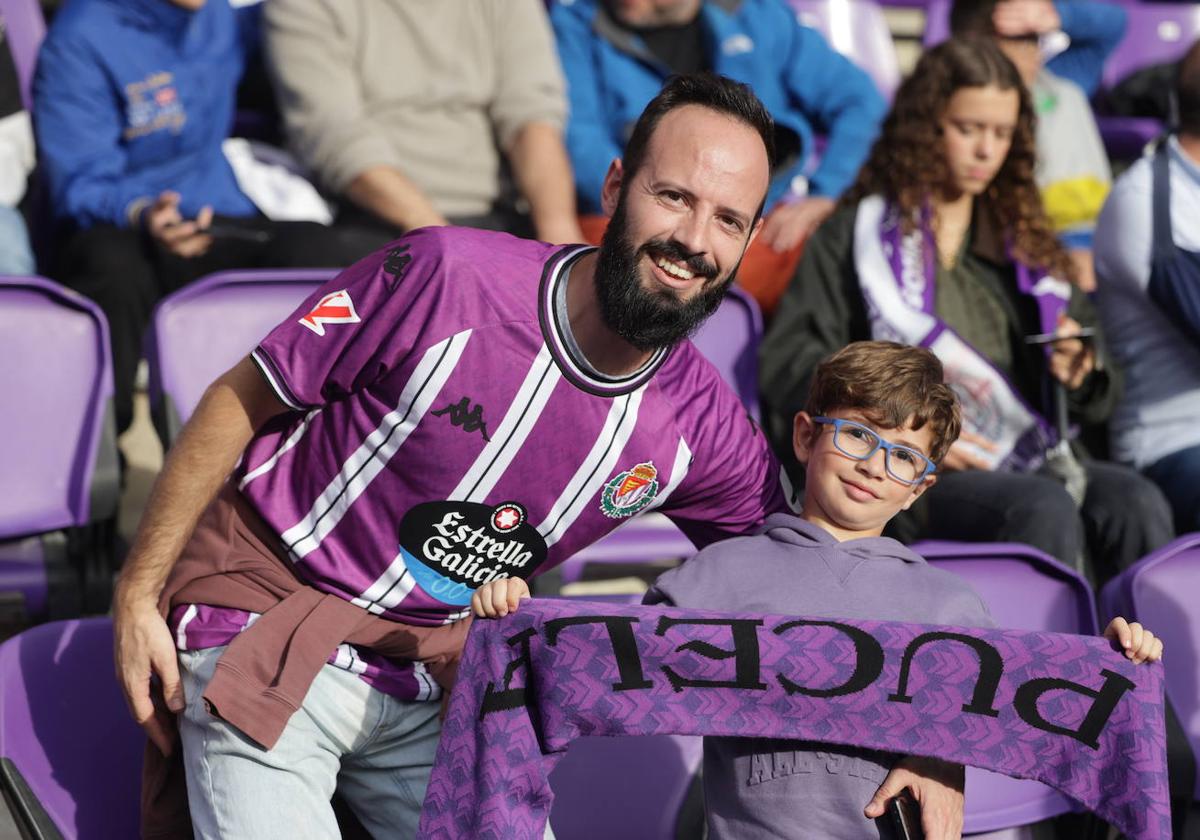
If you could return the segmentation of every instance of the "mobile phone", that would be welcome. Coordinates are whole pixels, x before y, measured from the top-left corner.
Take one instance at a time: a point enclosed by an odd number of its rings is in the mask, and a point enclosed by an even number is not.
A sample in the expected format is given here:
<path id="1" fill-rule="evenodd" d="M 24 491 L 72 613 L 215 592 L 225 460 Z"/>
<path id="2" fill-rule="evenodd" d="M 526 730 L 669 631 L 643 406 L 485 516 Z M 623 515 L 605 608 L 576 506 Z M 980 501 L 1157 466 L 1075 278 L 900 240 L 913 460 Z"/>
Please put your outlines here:
<path id="1" fill-rule="evenodd" d="M 1026 344 L 1033 345 L 1040 345 L 1051 344 L 1062 341 L 1071 340 L 1081 340 L 1086 341 L 1094 338 L 1096 331 L 1094 327 L 1083 327 L 1077 334 L 1064 336 L 1051 333 L 1046 333 L 1026 336 L 1025 339 Z"/>
<path id="2" fill-rule="evenodd" d="M 268 231 L 249 228 L 218 222 L 214 222 L 200 232 L 218 239 L 235 239 L 249 242 L 266 243 L 271 239 L 271 235 Z"/>
<path id="3" fill-rule="evenodd" d="M 899 794 L 888 801 L 886 815 L 893 829 L 894 836 L 902 840 L 924 840 L 925 836 L 921 824 L 920 807 L 907 788 Z"/>

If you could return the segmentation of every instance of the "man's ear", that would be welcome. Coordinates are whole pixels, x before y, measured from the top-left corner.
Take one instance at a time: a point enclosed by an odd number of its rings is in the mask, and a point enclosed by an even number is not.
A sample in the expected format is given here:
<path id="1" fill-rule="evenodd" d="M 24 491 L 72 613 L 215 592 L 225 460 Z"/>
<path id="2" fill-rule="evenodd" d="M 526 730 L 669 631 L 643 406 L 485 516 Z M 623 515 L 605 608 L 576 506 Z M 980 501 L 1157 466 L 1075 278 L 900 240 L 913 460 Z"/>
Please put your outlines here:
<path id="1" fill-rule="evenodd" d="M 743 250 L 743 255 L 761 231 L 762 228 L 765 221 L 765 215 L 761 215 L 754 224 L 751 231 L 745 247 Z"/>
<path id="2" fill-rule="evenodd" d="M 601 203 L 604 214 L 611 217 L 616 209 L 624 176 L 623 164 L 621 158 L 615 158 L 610 165 L 602 185 L 601 198 Z"/>
<path id="3" fill-rule="evenodd" d="M 924 479 L 917 485 L 913 486 L 910 494 L 903 506 L 901 510 L 907 510 L 919 497 L 936 483 L 937 479 L 936 475 L 931 474 Z"/>
<path id="4" fill-rule="evenodd" d="M 806 466 L 811 455 L 818 426 L 809 414 L 805 411 L 800 411 L 795 415 L 793 425 L 793 451 L 799 463 Z"/>

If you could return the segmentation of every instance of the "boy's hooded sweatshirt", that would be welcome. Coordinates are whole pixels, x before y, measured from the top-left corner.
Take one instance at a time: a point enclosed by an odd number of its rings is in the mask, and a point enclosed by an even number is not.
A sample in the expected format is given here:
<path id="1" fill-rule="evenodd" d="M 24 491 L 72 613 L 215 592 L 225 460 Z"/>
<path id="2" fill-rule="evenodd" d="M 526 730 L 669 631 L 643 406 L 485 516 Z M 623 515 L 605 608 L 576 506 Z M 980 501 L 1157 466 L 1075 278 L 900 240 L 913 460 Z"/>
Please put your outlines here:
<path id="1" fill-rule="evenodd" d="M 983 601 L 965 581 L 949 572 L 931 567 L 918 555 L 891 538 L 875 537 L 840 542 L 819 526 L 787 514 L 773 514 L 758 535 L 727 540 L 701 551 L 696 557 L 661 576 L 645 598 L 648 603 L 668 603 L 689 608 L 786 614 L 809 617 L 889 620 L 980 627 L 994 626 Z M 846 840 L 887 836 L 861 813 L 899 755 L 797 741 L 705 737 L 703 774 L 710 835 L 714 838 L 834 837 Z"/>

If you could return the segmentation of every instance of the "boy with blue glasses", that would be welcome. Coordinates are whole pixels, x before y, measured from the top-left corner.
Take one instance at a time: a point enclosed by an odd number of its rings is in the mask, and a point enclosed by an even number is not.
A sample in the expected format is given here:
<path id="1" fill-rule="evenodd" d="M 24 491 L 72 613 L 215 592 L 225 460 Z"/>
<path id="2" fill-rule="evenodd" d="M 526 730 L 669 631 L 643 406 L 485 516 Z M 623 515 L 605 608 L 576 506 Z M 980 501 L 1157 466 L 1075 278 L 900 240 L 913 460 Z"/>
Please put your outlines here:
<path id="1" fill-rule="evenodd" d="M 801 514 L 771 514 L 759 535 L 731 539 L 713 545 L 658 579 L 645 601 L 699 609 L 982 627 L 993 624 L 984 604 L 967 583 L 951 573 L 931 567 L 917 554 L 881 533 L 888 521 L 936 482 L 936 466 L 959 434 L 961 423 L 957 396 L 944 382 L 941 362 L 926 349 L 887 342 L 856 342 L 818 365 L 806 408 L 794 417 L 793 448 L 807 475 Z M 710 838 L 824 837 L 851 840 L 892 836 L 881 819 L 887 802 L 919 776 L 936 780 L 959 796 L 957 809 L 942 795 L 922 802 L 922 824 L 929 839 L 960 837 L 963 767 L 932 759 L 800 741 L 705 737 L 703 780 Z M 477 616 L 497 616 L 510 612 L 527 592 L 520 578 L 481 586 L 471 603 Z M 1105 630 L 1135 662 L 1159 659 L 1163 645 L 1147 630 L 1118 618 Z"/>

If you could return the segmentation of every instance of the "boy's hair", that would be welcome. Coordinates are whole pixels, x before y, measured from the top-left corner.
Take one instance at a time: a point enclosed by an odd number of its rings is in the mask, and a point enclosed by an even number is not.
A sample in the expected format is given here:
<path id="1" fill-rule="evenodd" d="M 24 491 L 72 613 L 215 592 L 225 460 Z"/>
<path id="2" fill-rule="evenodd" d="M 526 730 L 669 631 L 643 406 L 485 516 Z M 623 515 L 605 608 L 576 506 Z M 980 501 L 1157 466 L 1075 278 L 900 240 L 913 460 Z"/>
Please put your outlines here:
<path id="1" fill-rule="evenodd" d="M 940 462 L 961 431 L 961 414 L 958 400 L 952 389 L 945 383 L 942 363 L 932 352 L 924 348 L 883 341 L 862 341 L 851 344 L 822 361 L 818 366 L 811 383 L 806 409 L 813 416 L 827 415 L 838 410 L 859 410 L 873 422 L 885 428 L 900 428 L 910 421 L 913 429 L 919 429 L 928 423 L 933 431 L 930 457 L 936 464 Z"/>

